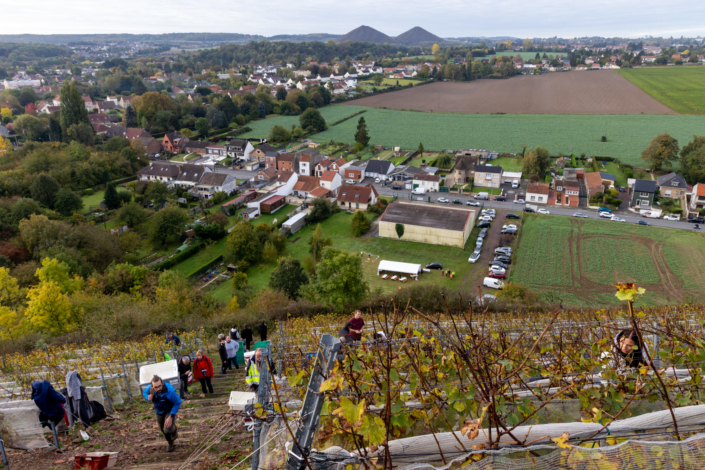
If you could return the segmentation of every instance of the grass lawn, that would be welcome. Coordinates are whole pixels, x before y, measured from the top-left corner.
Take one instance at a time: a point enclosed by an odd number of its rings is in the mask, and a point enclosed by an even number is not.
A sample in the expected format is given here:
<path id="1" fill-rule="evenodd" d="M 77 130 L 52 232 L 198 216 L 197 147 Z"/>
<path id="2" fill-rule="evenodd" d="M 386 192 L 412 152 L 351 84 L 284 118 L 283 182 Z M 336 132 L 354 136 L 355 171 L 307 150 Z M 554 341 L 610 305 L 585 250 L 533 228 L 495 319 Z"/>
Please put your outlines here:
<path id="1" fill-rule="evenodd" d="M 647 290 L 643 300 L 650 306 L 683 301 L 688 298 L 701 298 L 701 287 L 705 281 L 705 236 L 696 233 L 601 220 L 574 219 L 565 217 L 529 214 L 525 216 L 517 247 L 517 251 L 510 274 L 512 280 L 525 285 L 538 292 L 550 292 L 570 303 L 588 306 L 601 306 L 621 303 L 614 296 L 616 282 L 634 282 Z"/>
<path id="2" fill-rule="evenodd" d="M 617 164 L 613 162 L 608 162 L 610 163 L 605 164 L 605 172 L 609 173 L 615 176 L 617 186 L 627 187 L 627 178 L 623 174 L 621 170 Z"/>
<path id="3" fill-rule="evenodd" d="M 84 205 L 83 208 L 83 213 L 90 213 L 90 206 L 94 206 L 99 209 L 100 202 L 104 199 L 104 190 L 100 190 L 89 196 L 82 196 L 82 200 Z"/>
<path id="4" fill-rule="evenodd" d="M 394 153 L 393 150 L 385 150 L 378 155 L 379 156 L 381 160 L 388 160 L 393 157 Z"/>
<path id="5" fill-rule="evenodd" d="M 177 154 L 170 159 L 170 161 L 177 162 L 184 162 L 184 158 L 188 155 L 182 154 Z"/>
<path id="6" fill-rule="evenodd" d="M 679 113 L 701 115 L 705 114 L 705 66 L 668 66 L 666 67 L 644 67 L 619 70 L 619 74 L 636 85 L 652 97 Z"/>
<path id="7" fill-rule="evenodd" d="M 430 166 L 431 162 L 437 157 L 426 155 L 422 157 L 417 157 L 413 159 L 409 162 L 409 165 L 414 167 L 421 168 L 422 163 L 425 161 L 428 166 L 429 164 Z"/>
<path id="8" fill-rule="evenodd" d="M 502 157 L 491 161 L 490 164 L 497 166 L 497 165 L 502 167 L 504 171 L 517 172 L 521 172 L 523 166 L 521 161 L 517 158 L 506 157 Z"/>
<path id="9" fill-rule="evenodd" d="M 226 254 L 226 250 L 225 243 L 228 237 L 223 237 L 223 238 L 209 246 L 187 259 L 178 264 L 171 269 L 185 275 L 187 275 L 208 263 L 217 257 Z"/>
<path id="10" fill-rule="evenodd" d="M 442 277 L 440 272 L 424 273 L 414 285 L 428 283 L 443 289 L 466 287 L 462 282 L 463 277 L 476 270 L 485 270 L 485 266 L 469 264 L 467 259 L 474 249 L 477 228 L 471 235 L 465 249 L 374 237 L 363 239 L 354 237 L 351 232 L 350 225 L 353 215 L 341 212 L 320 224 L 325 235 L 332 238 L 334 247 L 353 253 L 365 252 L 373 255 L 371 261 L 367 261 L 367 256 L 363 256 L 362 267 L 366 279 L 373 290 L 379 287 L 385 292 L 396 292 L 399 286 L 410 287 L 411 283 L 402 284 L 397 282 L 381 280 L 376 274 L 376 268 L 382 259 L 418 263 L 424 265 L 431 262 L 442 262 L 445 268 L 456 272 L 457 277 L 453 279 Z M 307 226 L 289 238 L 286 254 L 301 259 L 309 254 L 309 242 L 316 226 Z M 277 263 L 263 263 L 249 268 L 247 272 L 249 283 L 256 289 L 260 289 L 268 284 L 271 272 Z M 233 294 L 232 288 L 229 282 L 227 286 L 220 286 L 214 290 L 214 295 L 223 300 L 229 300 Z"/>
<path id="11" fill-rule="evenodd" d="M 487 188 L 478 186 L 474 186 L 471 191 L 477 193 L 482 192 L 486 192 L 490 195 L 500 195 L 503 191 L 499 188 Z"/>

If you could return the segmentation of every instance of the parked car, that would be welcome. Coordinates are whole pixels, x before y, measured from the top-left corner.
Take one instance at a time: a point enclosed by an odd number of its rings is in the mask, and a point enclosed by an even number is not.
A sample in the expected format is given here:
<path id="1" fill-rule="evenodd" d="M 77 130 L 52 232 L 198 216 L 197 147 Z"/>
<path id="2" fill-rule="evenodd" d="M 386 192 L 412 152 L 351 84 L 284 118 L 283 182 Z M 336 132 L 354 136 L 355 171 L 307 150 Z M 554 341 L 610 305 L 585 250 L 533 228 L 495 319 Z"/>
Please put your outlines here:
<path id="1" fill-rule="evenodd" d="M 500 233 L 500 234 L 504 235 L 505 234 L 514 235 L 516 234 L 518 230 L 516 229 L 502 229 Z"/>
<path id="2" fill-rule="evenodd" d="M 525 207 L 524 210 L 524 212 L 530 213 L 534 213 L 537 212 L 533 209 L 528 207 Z"/>
<path id="3" fill-rule="evenodd" d="M 417 195 L 425 195 L 426 193 L 426 189 L 424 188 L 416 188 L 412 189 L 412 194 Z"/>
<path id="4" fill-rule="evenodd" d="M 616 216 L 612 216 L 611 220 L 613 221 L 620 222 L 626 222 L 626 220 L 622 218 Z"/>
<path id="5" fill-rule="evenodd" d="M 502 226 L 502 229 L 518 229 L 518 227 L 516 225 L 512 224 L 506 224 Z"/>
<path id="6" fill-rule="evenodd" d="M 493 220 L 492 217 L 488 216 L 482 216 L 477 219 L 484 222 L 491 222 Z"/>
<path id="7" fill-rule="evenodd" d="M 613 216 L 611 212 L 599 212 L 599 216 L 605 218 L 612 218 Z"/>
<path id="8" fill-rule="evenodd" d="M 518 199 L 512 202 L 515 202 L 513 203 L 520 204 L 525 204 L 525 201 L 522 199 Z"/>
<path id="9" fill-rule="evenodd" d="M 352 180 L 349 179 L 345 181 L 345 184 L 354 185 L 356 181 Z"/>
<path id="10" fill-rule="evenodd" d="M 476 248 L 481 248 L 484 242 L 484 239 L 480 237 L 479 236 L 476 240 Z"/>
<path id="11" fill-rule="evenodd" d="M 625 187 L 621 187 L 621 185 L 618 189 L 619 192 L 625 192 L 626 190 L 626 188 Z"/>
<path id="12" fill-rule="evenodd" d="M 700 224 L 701 223 L 705 223 L 705 218 L 701 217 L 695 217 L 687 220 L 690 223 L 696 223 Z"/>
<path id="13" fill-rule="evenodd" d="M 477 226 L 480 228 L 489 228 L 491 225 L 489 221 L 480 221 L 480 222 Z"/>
<path id="14" fill-rule="evenodd" d="M 681 218 L 677 215 L 673 214 L 668 214 L 663 217 L 664 220 L 675 221 L 679 221 L 680 219 Z"/>
<path id="15" fill-rule="evenodd" d="M 495 199 L 495 201 L 506 201 L 506 197 L 504 196 L 497 196 Z"/>
<path id="16" fill-rule="evenodd" d="M 468 201 L 467 204 L 469 206 L 477 206 L 478 208 L 482 204 L 476 201 Z"/>
<path id="17" fill-rule="evenodd" d="M 478 261 L 480 257 L 481 253 L 481 252 L 480 248 L 476 248 L 470 256 L 468 260 L 470 263 L 474 263 Z"/>
<path id="18" fill-rule="evenodd" d="M 487 228 L 483 228 L 478 235 L 478 237 L 483 238 L 485 238 L 487 234 L 488 230 Z"/>
<path id="19" fill-rule="evenodd" d="M 510 265 L 511 263 L 511 259 L 509 256 L 503 255 L 496 255 L 493 261 L 499 261 L 505 264 Z"/>
<path id="20" fill-rule="evenodd" d="M 608 208 L 603 206 L 599 208 L 599 211 L 602 212 L 610 212 L 610 213 L 612 212 L 611 209 Z"/>
<path id="21" fill-rule="evenodd" d="M 489 266 L 497 266 L 506 269 L 508 268 L 508 265 L 505 263 L 500 261 L 494 260 L 493 260 L 489 262 Z"/>
<path id="22" fill-rule="evenodd" d="M 506 273 L 506 269 L 496 266 L 490 266 L 489 268 L 489 272 L 492 273 L 499 273 L 504 274 Z"/>
<path id="23" fill-rule="evenodd" d="M 495 254 L 500 254 L 506 256 L 511 256 L 511 255 L 513 251 L 511 247 L 496 247 L 494 251 Z"/>
<path id="24" fill-rule="evenodd" d="M 589 218 L 588 216 L 582 213 L 578 212 L 573 214 L 574 217 L 583 218 Z"/>
<path id="25" fill-rule="evenodd" d="M 541 208 L 536 211 L 541 214 L 544 214 L 549 215 L 550 213 L 547 209 Z"/>
<path id="26" fill-rule="evenodd" d="M 646 221 L 642 220 L 638 220 L 636 223 L 640 225 L 650 226 L 650 224 Z"/>
<path id="27" fill-rule="evenodd" d="M 483 281 L 483 285 L 486 287 L 496 289 L 501 289 L 504 287 L 504 283 L 498 279 L 494 279 L 490 277 L 485 277 Z"/>
<path id="28" fill-rule="evenodd" d="M 456 199 L 451 202 L 454 204 L 458 204 L 458 205 L 462 204 L 462 201 L 458 199 Z"/>
<path id="29" fill-rule="evenodd" d="M 375 183 L 380 183 L 380 181 L 381 181 L 379 177 L 375 178 Z"/>
<path id="30" fill-rule="evenodd" d="M 473 197 L 476 199 L 489 200 L 489 193 L 487 192 L 479 192 Z"/>
<path id="31" fill-rule="evenodd" d="M 433 262 L 426 265 L 426 269 L 439 269 L 437 270 L 443 269 L 443 267 L 441 263 L 437 262 Z"/>
<path id="32" fill-rule="evenodd" d="M 516 180 L 512 182 L 512 188 L 514 189 L 519 188 L 519 181 Z"/>
<path id="33" fill-rule="evenodd" d="M 520 216 L 518 214 L 512 213 L 507 213 L 505 217 L 509 219 L 520 219 Z"/>
<path id="34" fill-rule="evenodd" d="M 490 272 L 488 276 L 495 279 L 506 279 L 506 272 L 502 273 L 496 272 Z"/>
<path id="35" fill-rule="evenodd" d="M 449 199 L 442 197 L 441 197 L 437 199 L 437 202 L 442 203 L 449 203 L 450 201 Z"/>

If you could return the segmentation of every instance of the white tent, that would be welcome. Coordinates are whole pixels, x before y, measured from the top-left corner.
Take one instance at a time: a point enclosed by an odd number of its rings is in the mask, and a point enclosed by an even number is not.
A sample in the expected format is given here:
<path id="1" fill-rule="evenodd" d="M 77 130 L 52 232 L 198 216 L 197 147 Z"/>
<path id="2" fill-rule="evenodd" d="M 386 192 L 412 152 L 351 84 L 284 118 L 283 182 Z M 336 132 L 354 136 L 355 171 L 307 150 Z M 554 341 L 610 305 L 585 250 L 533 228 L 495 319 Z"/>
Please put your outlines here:
<path id="1" fill-rule="evenodd" d="M 416 264 L 382 260 L 379 264 L 377 271 L 377 275 L 384 271 L 388 272 L 404 274 L 411 274 L 416 275 L 422 271 L 422 268 L 420 264 Z"/>

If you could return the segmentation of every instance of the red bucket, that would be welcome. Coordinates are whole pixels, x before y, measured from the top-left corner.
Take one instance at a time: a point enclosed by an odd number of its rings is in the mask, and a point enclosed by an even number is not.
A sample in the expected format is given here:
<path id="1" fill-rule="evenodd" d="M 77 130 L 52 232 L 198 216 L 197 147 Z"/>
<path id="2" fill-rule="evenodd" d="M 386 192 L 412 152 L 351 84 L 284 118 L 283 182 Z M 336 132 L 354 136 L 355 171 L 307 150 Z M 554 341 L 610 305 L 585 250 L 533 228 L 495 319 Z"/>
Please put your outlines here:
<path id="1" fill-rule="evenodd" d="M 100 470 L 114 466 L 117 459 L 117 452 L 93 452 L 91 453 L 83 454 L 75 456 L 75 470 Z"/>

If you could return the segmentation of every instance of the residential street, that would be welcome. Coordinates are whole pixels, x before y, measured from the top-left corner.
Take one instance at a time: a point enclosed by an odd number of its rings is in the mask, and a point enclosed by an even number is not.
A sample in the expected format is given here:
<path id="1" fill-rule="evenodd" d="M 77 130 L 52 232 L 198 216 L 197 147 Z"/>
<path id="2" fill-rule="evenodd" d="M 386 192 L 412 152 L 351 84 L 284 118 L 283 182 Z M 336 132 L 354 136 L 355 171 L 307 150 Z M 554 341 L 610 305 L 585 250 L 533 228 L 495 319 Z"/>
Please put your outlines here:
<path id="1" fill-rule="evenodd" d="M 627 221 L 623 223 L 635 223 L 639 220 L 645 220 L 652 226 L 693 231 L 694 224 L 683 221 L 668 221 L 661 219 L 644 218 L 626 210 L 622 210 L 614 214 Z M 605 223 L 620 223 L 605 219 L 599 217 L 597 210 L 583 207 L 575 208 L 566 208 L 543 205 L 538 205 L 538 207 L 544 207 L 553 215 L 572 216 L 575 212 L 580 212 L 586 215 L 591 219 L 600 219 L 605 221 Z M 464 194 L 461 195 L 449 193 L 431 193 L 431 195 L 421 196 L 413 196 L 413 200 L 426 201 L 430 200 L 435 203 L 439 197 L 444 197 L 452 201 L 456 199 L 462 200 L 464 205 L 469 200 L 476 200 L 472 197 Z M 490 207 L 509 210 L 510 212 L 521 213 L 526 205 L 522 204 L 516 204 L 512 202 L 487 201 L 479 200 L 477 202 L 484 203 L 484 207 Z M 379 184 L 374 184 L 381 195 L 390 196 L 396 195 L 401 199 L 408 199 L 411 192 L 410 190 L 393 190 L 384 186 Z M 366 184 L 370 179 L 366 179 L 362 184 Z M 644 226 L 645 231 L 650 227 Z"/>

